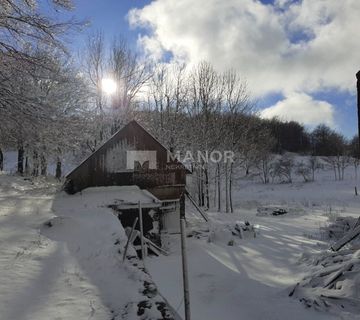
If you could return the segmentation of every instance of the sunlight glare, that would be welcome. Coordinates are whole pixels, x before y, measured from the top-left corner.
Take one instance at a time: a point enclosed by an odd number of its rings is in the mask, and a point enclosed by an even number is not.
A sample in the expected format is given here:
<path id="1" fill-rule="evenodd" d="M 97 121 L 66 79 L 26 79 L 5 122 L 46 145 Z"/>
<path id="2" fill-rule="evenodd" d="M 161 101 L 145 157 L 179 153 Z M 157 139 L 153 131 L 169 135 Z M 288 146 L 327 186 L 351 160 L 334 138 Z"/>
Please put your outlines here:
<path id="1" fill-rule="evenodd" d="M 117 86 L 116 82 L 112 79 L 108 78 L 104 78 L 103 80 L 102 78 L 102 89 L 105 93 L 110 95 L 116 92 Z"/>

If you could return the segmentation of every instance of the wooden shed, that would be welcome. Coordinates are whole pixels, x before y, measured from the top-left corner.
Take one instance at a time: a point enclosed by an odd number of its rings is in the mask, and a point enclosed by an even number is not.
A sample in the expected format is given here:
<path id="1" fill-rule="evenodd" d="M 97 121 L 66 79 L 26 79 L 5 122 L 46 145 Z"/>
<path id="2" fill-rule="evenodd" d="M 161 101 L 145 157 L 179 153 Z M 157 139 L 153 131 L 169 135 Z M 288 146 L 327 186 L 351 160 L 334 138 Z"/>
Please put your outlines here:
<path id="1" fill-rule="evenodd" d="M 135 185 L 150 192 L 163 203 L 162 210 L 169 213 L 166 218 L 174 221 L 172 223 L 168 221 L 168 226 L 175 223 L 173 230 L 178 229 L 178 219 L 180 211 L 184 215 L 184 194 L 186 182 L 186 176 L 189 172 L 184 165 L 176 160 L 169 157 L 169 150 L 165 147 L 136 121 L 132 121 L 117 132 L 107 141 L 94 152 L 67 175 L 64 189 L 69 193 L 75 193 L 89 187 L 102 186 L 128 186 Z"/>

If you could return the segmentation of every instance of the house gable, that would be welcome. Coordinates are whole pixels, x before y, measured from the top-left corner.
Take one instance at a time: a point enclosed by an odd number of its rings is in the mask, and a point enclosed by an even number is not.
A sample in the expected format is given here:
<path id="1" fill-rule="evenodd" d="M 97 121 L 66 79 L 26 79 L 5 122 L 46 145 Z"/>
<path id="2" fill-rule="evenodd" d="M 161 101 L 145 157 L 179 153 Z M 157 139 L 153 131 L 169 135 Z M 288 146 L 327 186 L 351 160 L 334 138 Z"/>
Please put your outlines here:
<path id="1" fill-rule="evenodd" d="M 168 151 L 162 144 L 135 121 L 132 121 L 116 133 L 78 166 L 66 176 L 67 181 L 65 189 L 70 193 L 74 193 L 91 186 L 128 185 L 137 185 L 142 188 L 155 187 L 161 185 L 166 185 L 185 184 L 185 177 L 187 170 L 183 165 L 175 160 L 168 161 Z"/>

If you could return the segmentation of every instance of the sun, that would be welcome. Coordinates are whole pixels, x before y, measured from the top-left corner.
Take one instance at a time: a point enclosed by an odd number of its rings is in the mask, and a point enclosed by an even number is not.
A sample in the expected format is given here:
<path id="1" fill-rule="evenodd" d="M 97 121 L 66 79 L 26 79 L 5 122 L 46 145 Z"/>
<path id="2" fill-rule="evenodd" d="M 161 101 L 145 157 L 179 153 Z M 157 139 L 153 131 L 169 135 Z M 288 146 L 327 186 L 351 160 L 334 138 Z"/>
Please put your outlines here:
<path id="1" fill-rule="evenodd" d="M 105 93 L 110 95 L 116 92 L 117 86 L 116 82 L 112 79 L 108 78 L 103 78 L 101 84 L 102 89 Z"/>

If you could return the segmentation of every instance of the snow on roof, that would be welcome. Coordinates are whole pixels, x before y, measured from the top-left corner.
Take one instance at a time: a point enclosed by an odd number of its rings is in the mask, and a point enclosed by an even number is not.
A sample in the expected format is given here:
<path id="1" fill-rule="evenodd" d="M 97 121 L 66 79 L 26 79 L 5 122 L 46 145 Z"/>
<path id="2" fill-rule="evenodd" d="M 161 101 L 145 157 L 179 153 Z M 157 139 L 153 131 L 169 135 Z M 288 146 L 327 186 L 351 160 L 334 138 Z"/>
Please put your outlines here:
<path id="1" fill-rule="evenodd" d="M 100 198 L 102 203 L 112 204 L 116 204 L 120 208 L 125 209 L 134 208 L 138 206 L 139 200 L 143 208 L 160 207 L 161 205 L 161 201 L 149 192 L 141 189 L 137 186 L 131 185 L 133 186 L 119 186 L 97 187 L 93 187 L 82 190 L 82 194 L 87 195 L 93 195 Z"/>

